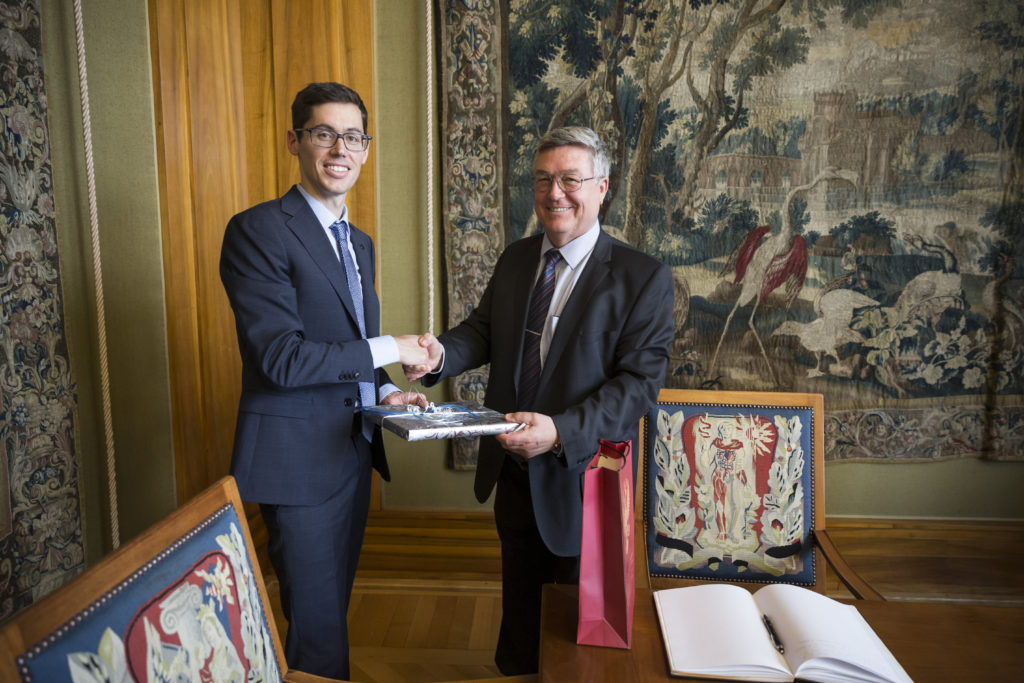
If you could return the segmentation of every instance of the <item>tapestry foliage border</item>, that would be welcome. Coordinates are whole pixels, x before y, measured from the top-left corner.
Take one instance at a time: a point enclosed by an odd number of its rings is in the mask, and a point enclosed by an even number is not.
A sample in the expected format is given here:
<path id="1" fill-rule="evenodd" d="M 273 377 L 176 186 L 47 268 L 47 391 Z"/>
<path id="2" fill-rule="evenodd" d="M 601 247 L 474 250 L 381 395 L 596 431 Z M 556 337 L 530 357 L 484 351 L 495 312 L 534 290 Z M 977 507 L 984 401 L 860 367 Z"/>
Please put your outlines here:
<path id="1" fill-rule="evenodd" d="M 443 7 L 441 32 L 443 87 L 442 110 L 444 187 L 445 265 L 447 276 L 447 323 L 450 328 L 462 321 L 475 306 L 505 245 L 504 230 L 504 137 L 502 129 L 501 57 L 503 52 L 499 5 L 491 2 L 446 2 Z M 488 370 L 480 367 L 450 381 L 451 392 L 455 400 L 483 404 Z M 475 466 L 478 438 L 451 441 L 452 466 L 456 469 L 471 469 Z"/>
<path id="2" fill-rule="evenodd" d="M 0 353 L 0 480 L 4 485 L 0 491 L 0 620 L 20 610 L 82 571 L 85 563 L 79 488 L 79 465 L 75 445 L 76 387 L 72 379 L 65 334 L 42 53 L 40 4 L 33 0 L 10 0 L 0 4 L 0 123 Z"/>

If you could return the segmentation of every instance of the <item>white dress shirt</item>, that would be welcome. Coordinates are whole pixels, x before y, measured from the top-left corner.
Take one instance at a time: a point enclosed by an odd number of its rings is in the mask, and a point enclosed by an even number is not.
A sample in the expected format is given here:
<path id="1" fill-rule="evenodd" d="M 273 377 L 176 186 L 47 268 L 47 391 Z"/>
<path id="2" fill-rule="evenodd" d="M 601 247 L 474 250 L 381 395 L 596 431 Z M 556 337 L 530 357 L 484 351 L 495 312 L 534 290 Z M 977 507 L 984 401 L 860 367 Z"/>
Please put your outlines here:
<path id="1" fill-rule="evenodd" d="M 596 245 L 600 230 L 599 224 L 595 223 L 590 230 L 558 249 L 562 257 L 556 266 L 555 275 L 556 279 L 550 306 L 541 337 L 540 352 L 542 367 L 545 361 L 550 342 L 556 330 L 563 310 L 580 276 Z M 553 246 L 546 234 L 542 241 L 541 254 L 534 282 L 540 276 L 544 263 L 544 254 Z"/>

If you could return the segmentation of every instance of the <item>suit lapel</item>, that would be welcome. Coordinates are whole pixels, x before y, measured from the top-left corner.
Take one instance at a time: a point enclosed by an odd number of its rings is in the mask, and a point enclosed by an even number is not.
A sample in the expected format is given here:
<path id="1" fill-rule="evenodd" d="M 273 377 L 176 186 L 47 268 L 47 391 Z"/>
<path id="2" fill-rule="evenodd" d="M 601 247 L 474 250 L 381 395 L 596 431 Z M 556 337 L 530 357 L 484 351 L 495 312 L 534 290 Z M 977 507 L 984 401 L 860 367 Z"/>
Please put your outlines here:
<path id="1" fill-rule="evenodd" d="M 358 327 L 354 303 L 349 292 L 344 270 L 330 240 L 303 196 L 294 186 L 282 199 L 282 210 L 290 216 L 286 223 L 288 227 L 304 246 L 313 262 L 320 268 L 341 300 L 351 320 L 353 327 Z"/>
<path id="2" fill-rule="evenodd" d="M 551 339 L 539 381 L 540 388 L 545 385 L 565 351 L 570 340 L 575 336 L 584 313 L 599 284 L 608 274 L 611 249 L 611 241 L 602 230 L 593 251 L 573 289 L 565 306 L 562 310 L 558 325 Z"/>
<path id="3" fill-rule="evenodd" d="M 514 375 L 517 394 L 525 337 L 526 320 L 529 302 L 534 287 L 536 283 L 536 272 L 540 257 L 540 251 L 543 235 L 537 235 L 531 248 L 524 249 L 522 258 L 512 267 L 516 280 L 513 292 L 512 311 L 512 320 L 517 321 L 520 332 L 514 343 L 514 351 L 515 364 Z"/>

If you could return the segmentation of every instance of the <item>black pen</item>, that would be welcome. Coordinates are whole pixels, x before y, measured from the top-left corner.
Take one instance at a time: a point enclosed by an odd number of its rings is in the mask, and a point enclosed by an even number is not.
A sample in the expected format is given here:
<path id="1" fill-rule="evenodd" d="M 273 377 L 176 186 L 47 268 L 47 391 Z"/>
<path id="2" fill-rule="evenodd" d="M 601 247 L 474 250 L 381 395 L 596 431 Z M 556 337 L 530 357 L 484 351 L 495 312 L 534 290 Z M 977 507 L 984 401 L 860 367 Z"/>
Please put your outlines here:
<path id="1" fill-rule="evenodd" d="M 767 615 L 763 615 L 762 618 L 767 631 L 773 643 L 775 648 L 780 654 L 784 654 L 784 647 L 770 620 Z"/>

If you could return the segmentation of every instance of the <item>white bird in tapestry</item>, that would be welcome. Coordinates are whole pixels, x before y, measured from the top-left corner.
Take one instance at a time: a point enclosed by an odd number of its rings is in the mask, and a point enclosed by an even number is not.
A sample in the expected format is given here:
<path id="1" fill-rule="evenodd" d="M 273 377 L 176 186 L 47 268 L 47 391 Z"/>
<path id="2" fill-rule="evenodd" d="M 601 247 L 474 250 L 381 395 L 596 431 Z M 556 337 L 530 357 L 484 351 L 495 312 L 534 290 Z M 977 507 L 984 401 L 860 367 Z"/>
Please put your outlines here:
<path id="1" fill-rule="evenodd" d="M 890 327 L 895 327 L 915 317 L 919 317 L 936 321 L 947 308 L 964 308 L 964 295 L 957 261 L 953 253 L 945 244 L 929 242 L 918 235 L 911 235 L 905 239 L 907 243 L 924 252 L 941 258 L 943 264 L 940 270 L 927 271 L 917 275 L 906 284 L 892 308 L 886 310 Z"/>
<path id="2" fill-rule="evenodd" d="M 823 291 L 815 298 L 814 310 L 819 316 L 814 320 L 806 323 L 792 320 L 785 321 L 770 334 L 774 336 L 792 335 L 799 339 L 801 346 L 815 355 L 816 361 L 815 367 L 807 370 L 807 377 L 817 377 L 829 374 L 844 374 L 837 370 L 841 365 L 838 351 L 848 343 L 859 343 L 864 341 L 864 336 L 850 327 L 854 311 L 860 308 L 880 305 L 878 301 L 859 292 L 849 289 L 838 288 Z M 824 370 L 821 362 L 827 357 L 833 358 L 833 364 Z"/>

